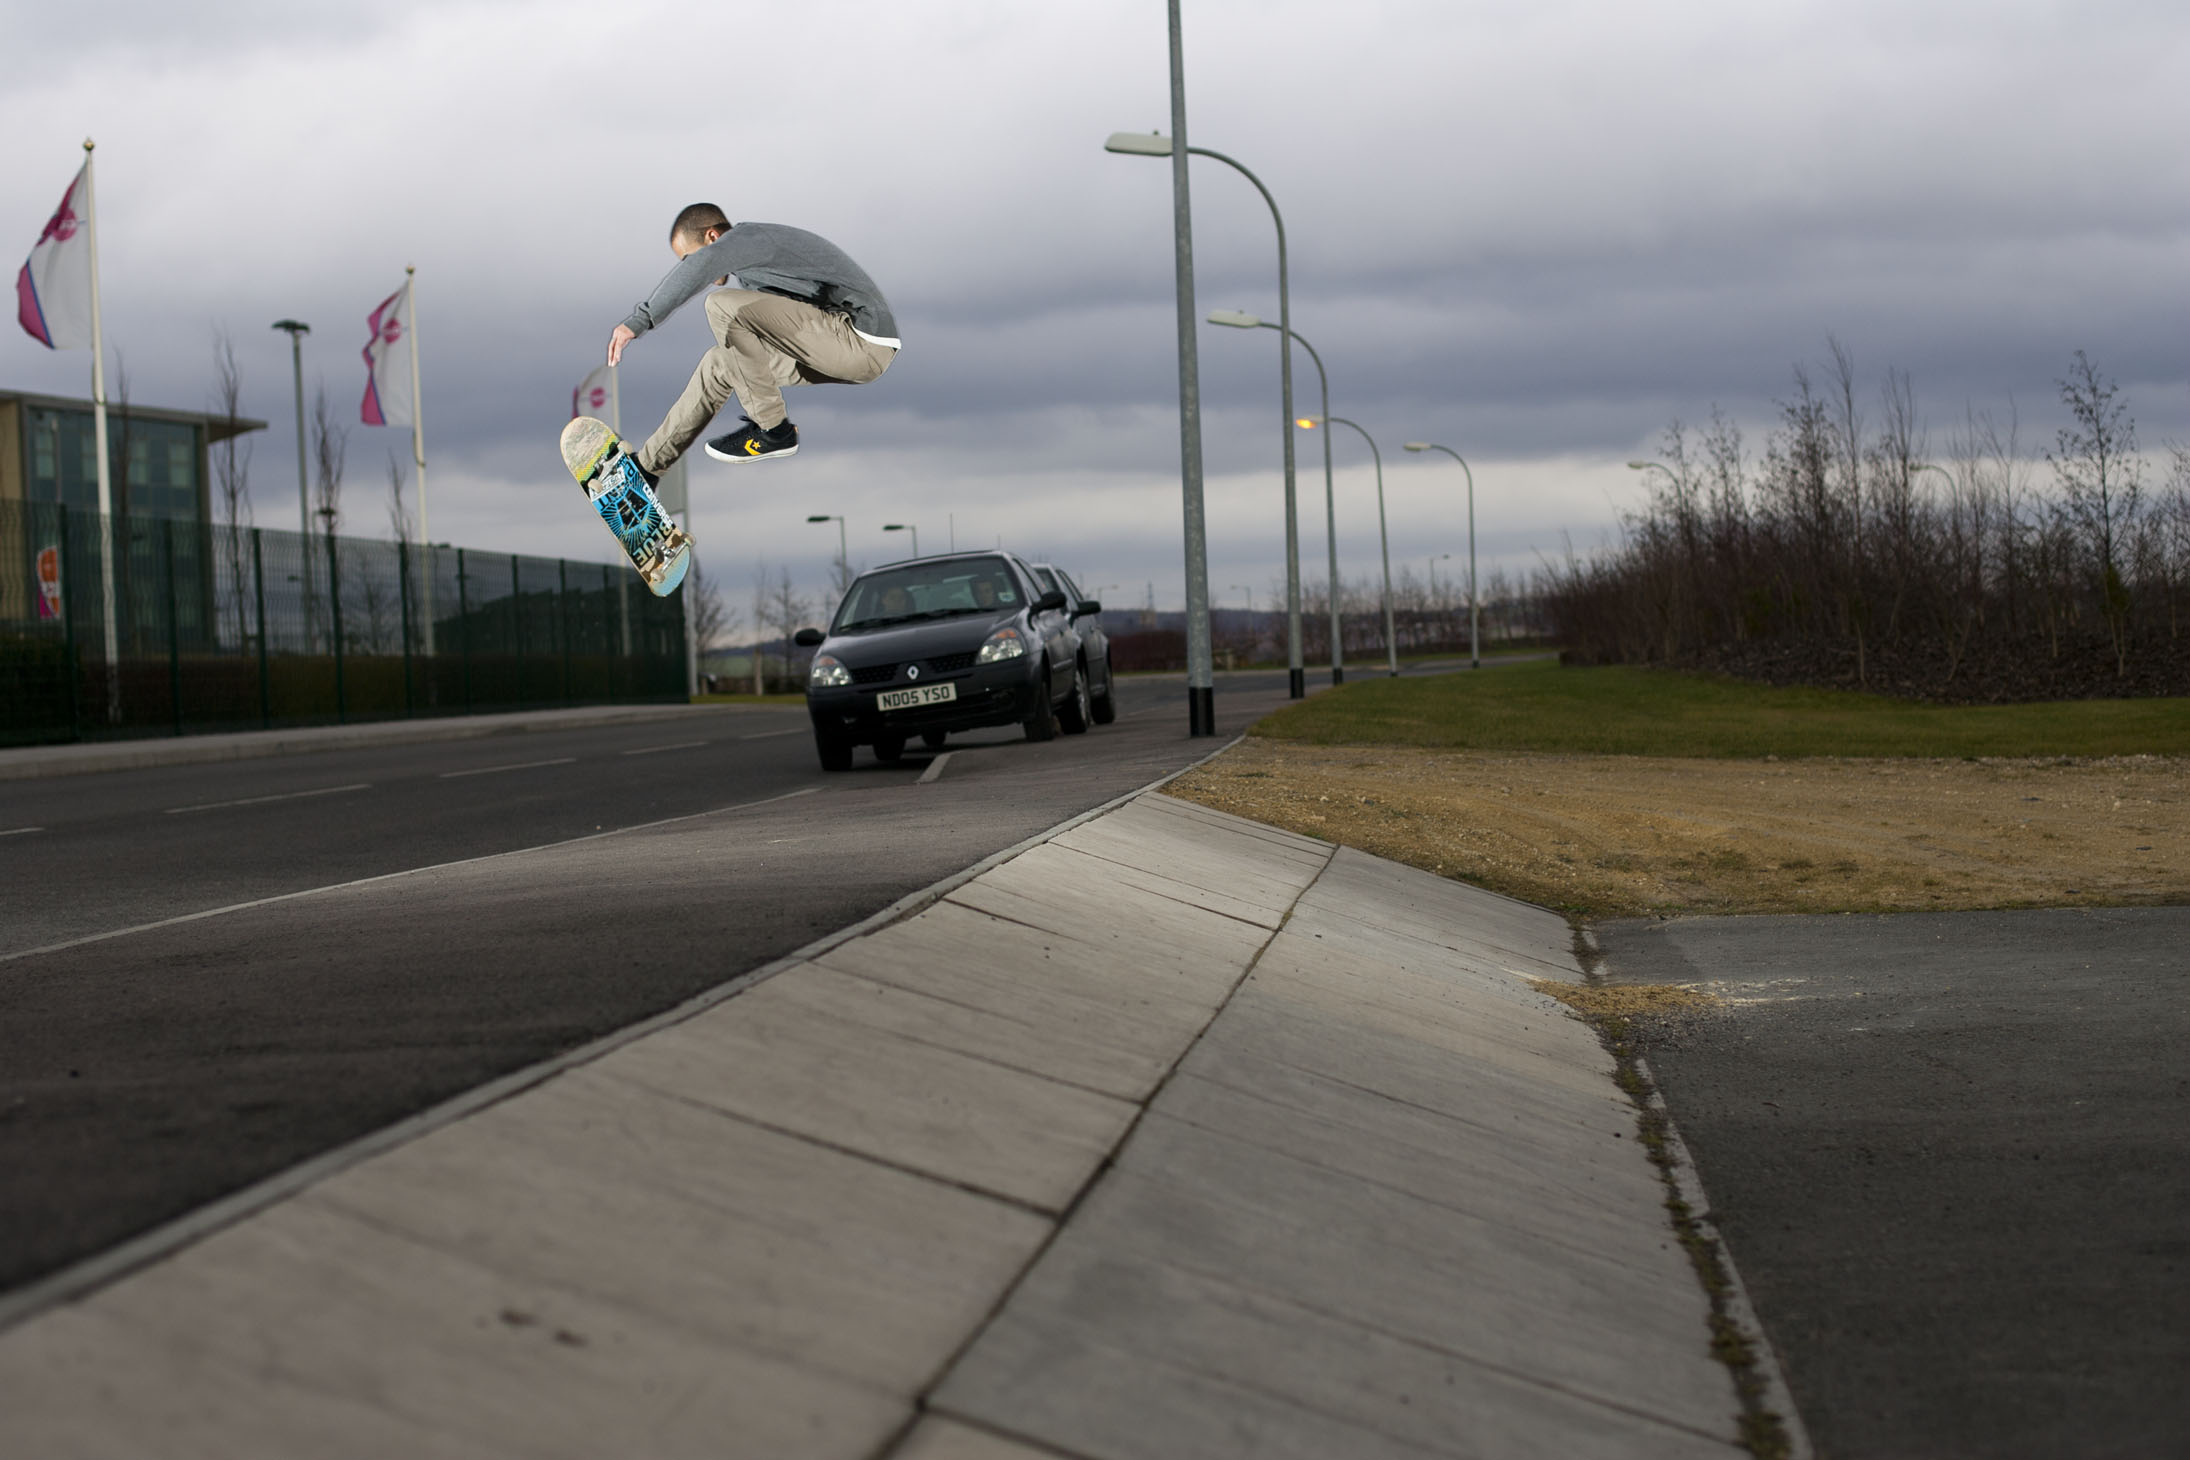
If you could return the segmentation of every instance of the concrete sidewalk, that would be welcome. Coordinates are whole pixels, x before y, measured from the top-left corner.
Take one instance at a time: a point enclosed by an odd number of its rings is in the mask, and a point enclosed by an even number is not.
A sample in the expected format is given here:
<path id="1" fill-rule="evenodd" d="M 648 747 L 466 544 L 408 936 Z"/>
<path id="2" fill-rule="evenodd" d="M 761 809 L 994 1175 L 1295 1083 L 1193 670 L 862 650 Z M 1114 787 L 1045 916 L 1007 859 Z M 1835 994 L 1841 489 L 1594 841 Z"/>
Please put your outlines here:
<path id="1" fill-rule="evenodd" d="M 411 744 L 706 716 L 755 707 L 687 704 L 679 702 L 576 707 L 495 714 L 434 717 L 293 728 L 22 747 L 0 749 L 0 782 L 158 766 L 193 764 L 377 746 Z"/>
<path id="2" fill-rule="evenodd" d="M 718 1003 L 310 1186 L 0 1335 L 0 1404 L 12 1448 L 38 1455 L 734 1455 L 986 1460 L 1043 1457 L 1735 1455 L 1736 1393 L 1708 1350 L 1707 1308 L 1596 1038 L 1524 980 L 1578 978 L 1565 923 L 1544 911 L 1155 794 L 1026 849 L 909 917 L 834 946 Z"/>

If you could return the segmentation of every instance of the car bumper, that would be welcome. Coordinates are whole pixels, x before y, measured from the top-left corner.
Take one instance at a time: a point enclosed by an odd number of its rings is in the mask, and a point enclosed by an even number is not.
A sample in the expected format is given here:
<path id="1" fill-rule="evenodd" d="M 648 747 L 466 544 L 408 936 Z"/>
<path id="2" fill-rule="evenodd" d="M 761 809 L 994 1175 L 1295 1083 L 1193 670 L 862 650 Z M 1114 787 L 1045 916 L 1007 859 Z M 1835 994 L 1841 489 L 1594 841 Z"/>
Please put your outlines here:
<path id="1" fill-rule="evenodd" d="M 950 732 L 1021 722 L 1034 712 L 1040 681 L 1015 666 L 1003 674 L 980 669 L 927 682 L 955 683 L 958 697 L 947 703 L 886 711 L 878 710 L 875 697 L 883 691 L 908 687 L 902 682 L 808 690 L 807 703 L 816 732 L 859 744 L 870 744 L 887 735 L 911 736 L 930 731 Z"/>

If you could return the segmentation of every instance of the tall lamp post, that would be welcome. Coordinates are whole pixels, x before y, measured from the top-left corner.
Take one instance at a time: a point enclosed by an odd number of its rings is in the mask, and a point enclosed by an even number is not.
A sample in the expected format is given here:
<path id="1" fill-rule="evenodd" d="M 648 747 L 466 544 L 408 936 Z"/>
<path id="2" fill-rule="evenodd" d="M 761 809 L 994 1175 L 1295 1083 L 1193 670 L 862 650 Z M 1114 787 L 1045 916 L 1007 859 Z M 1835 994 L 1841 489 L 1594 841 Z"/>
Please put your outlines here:
<path id="1" fill-rule="evenodd" d="M 838 562 L 838 590 L 841 594 L 849 587 L 848 544 L 844 516 L 832 514 L 810 514 L 806 520 L 810 523 L 836 522 L 840 530 L 840 552 Z"/>
<path id="2" fill-rule="evenodd" d="M 1439 451 L 1450 456 L 1463 467 L 1467 483 L 1469 552 L 1469 592 L 1471 669 L 1480 669 L 1479 621 L 1474 496 L 1471 467 L 1458 452 L 1446 446 L 1425 442 L 1403 443 L 1403 449 L 1411 453 Z"/>
<path id="3" fill-rule="evenodd" d="M 1254 173 L 1231 156 L 1209 149 L 1189 146 L 1185 152 L 1225 163 L 1240 173 L 1256 188 L 1271 211 L 1276 232 L 1281 342 L 1282 453 L 1285 509 L 1288 624 L 1289 697 L 1297 699 L 1306 697 L 1301 628 L 1300 570 L 1291 353 L 1285 342 L 1290 331 L 1289 288 L 1286 237 L 1281 213 L 1268 189 Z M 1125 155 L 1171 156 L 1171 139 L 1161 134 L 1120 133 L 1110 135 L 1104 150 Z"/>
<path id="4" fill-rule="evenodd" d="M 1190 737 L 1214 736 L 1213 659 L 1209 617 L 1205 506 L 1204 502 L 1188 168 L 1189 153 L 1184 87 L 1184 67 L 1180 0 L 1167 0 L 1172 145 L 1167 139 L 1162 155 L 1171 156 L 1174 205 L 1174 242 L 1181 437 L 1184 568 L 1187 626 L 1187 675 Z"/>
<path id="5" fill-rule="evenodd" d="M 1324 439 L 1328 565 L 1330 589 L 1331 649 L 1331 672 L 1333 685 L 1343 684 L 1344 672 L 1338 589 L 1338 563 L 1335 542 L 1335 500 L 1330 442 L 1327 432 Z M 1240 311 L 1218 310 L 1208 316 L 1209 323 L 1236 328 L 1266 328 L 1277 330 L 1281 326 Z M 1318 373 L 1323 416 L 1328 416 L 1328 379 L 1323 363 L 1311 344 L 1295 330 L 1283 329 L 1280 340 L 1288 338 L 1308 351 Z M 1304 419 L 1290 421 L 1291 426 L 1306 427 L 1310 423 Z"/>
<path id="6" fill-rule="evenodd" d="M 307 606 L 306 623 L 311 621 L 309 608 L 313 592 L 313 566 L 311 513 L 307 464 L 307 450 L 301 369 L 301 338 L 310 332 L 309 324 L 292 319 L 285 319 L 274 323 L 271 327 L 288 333 L 292 342 L 300 515 L 300 533 L 303 543 L 303 596 Z"/>
<path id="7" fill-rule="evenodd" d="M 918 559 L 921 555 L 918 545 L 917 524 L 884 524 L 883 532 L 909 531 L 911 535 L 913 558 Z"/>
<path id="8" fill-rule="evenodd" d="M 1370 447 L 1375 465 L 1378 497 L 1380 539 L 1382 550 L 1383 604 L 1387 645 L 1388 674 L 1395 678 L 1399 673 L 1396 650 L 1396 638 L 1383 487 L 1380 452 L 1370 434 L 1355 421 L 1333 416 L 1307 418 L 1301 423 L 1310 428 L 1323 423 L 1346 425 L 1360 434 Z M 1336 590 L 1334 573 L 1334 595 Z"/>

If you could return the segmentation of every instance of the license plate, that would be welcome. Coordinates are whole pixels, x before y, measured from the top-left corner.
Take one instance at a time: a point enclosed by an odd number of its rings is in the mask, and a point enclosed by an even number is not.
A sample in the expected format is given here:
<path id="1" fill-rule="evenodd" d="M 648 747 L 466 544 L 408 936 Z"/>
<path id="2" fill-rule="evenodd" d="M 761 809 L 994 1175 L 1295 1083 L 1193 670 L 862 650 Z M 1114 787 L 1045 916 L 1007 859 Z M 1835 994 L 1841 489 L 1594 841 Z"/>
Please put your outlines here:
<path id="1" fill-rule="evenodd" d="M 951 702 L 957 699 L 957 686 L 951 682 L 880 692 L 877 696 L 877 707 L 884 711 L 912 708 Z"/>

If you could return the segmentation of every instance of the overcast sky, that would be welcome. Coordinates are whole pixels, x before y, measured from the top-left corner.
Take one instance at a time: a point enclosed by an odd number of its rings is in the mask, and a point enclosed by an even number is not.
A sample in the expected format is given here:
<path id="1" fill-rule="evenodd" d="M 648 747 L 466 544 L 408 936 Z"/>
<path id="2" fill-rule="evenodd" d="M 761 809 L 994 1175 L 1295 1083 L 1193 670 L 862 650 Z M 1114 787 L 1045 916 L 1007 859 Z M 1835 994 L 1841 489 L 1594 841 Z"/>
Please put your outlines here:
<path id="1" fill-rule="evenodd" d="M 1101 151 L 1110 131 L 1169 129 L 1161 0 L 811 0 L 797 7 L 669 4 L 105 0 L 97 6 L 6 1 L 0 239 L 26 253 L 95 135 L 107 338 L 140 403 L 203 408 L 215 330 L 233 333 L 259 434 L 251 481 L 263 526 L 296 520 L 286 315 L 310 321 L 305 374 L 356 420 L 365 314 L 417 264 L 433 536 L 461 544 L 605 560 L 613 550 L 561 471 L 554 438 L 611 328 L 671 264 L 665 226 L 687 201 L 822 232 L 860 260 L 892 300 L 907 348 L 876 385 L 792 391 L 802 454 L 766 467 L 694 461 L 694 521 L 705 560 L 734 587 L 762 554 L 818 588 L 836 544 L 806 513 L 845 513 L 857 561 L 897 555 L 882 522 L 917 521 L 925 549 L 996 541 L 1060 559 L 1115 601 L 1182 596 L 1168 164 Z M 2179 1 L 1617 4 L 1185 0 L 1190 140 L 1253 166 L 1288 215 L 1295 324 L 1331 368 L 1333 411 L 1363 423 L 1383 447 L 1394 563 L 1467 548 L 1458 468 L 1399 451 L 1407 438 L 1452 444 L 1474 464 L 1485 569 L 1599 541 L 1639 488 L 1623 461 L 1650 452 L 1668 420 L 1725 408 L 1760 447 L 1792 368 L 1842 339 L 1872 390 L 1889 364 L 1911 373 L 1938 453 L 1967 407 L 2020 410 L 2026 443 L 2044 445 L 2058 419 L 2054 385 L 2077 348 L 2122 384 L 2147 447 L 2189 437 L 2190 20 Z M 1275 333 L 1201 330 L 1212 591 L 1265 605 L 1283 562 Z M 1262 203 L 1229 168 L 1196 159 L 1193 196 L 1199 306 L 1276 315 L 1273 231 Z M 643 437 L 680 388 L 707 339 L 696 305 L 626 355 L 624 426 Z M 1359 437 L 1337 440 L 1338 547 L 1349 578 L 1376 566 L 1375 485 Z M 352 427 L 349 530 L 384 535 L 386 458 L 409 433 Z M 0 386 L 88 395 L 88 359 L 6 332 Z M 1312 573 L 1324 559 L 1320 442 L 1300 436 L 1303 552 Z M 1300 360 L 1299 406 L 1312 409 L 1314 370 Z"/>

